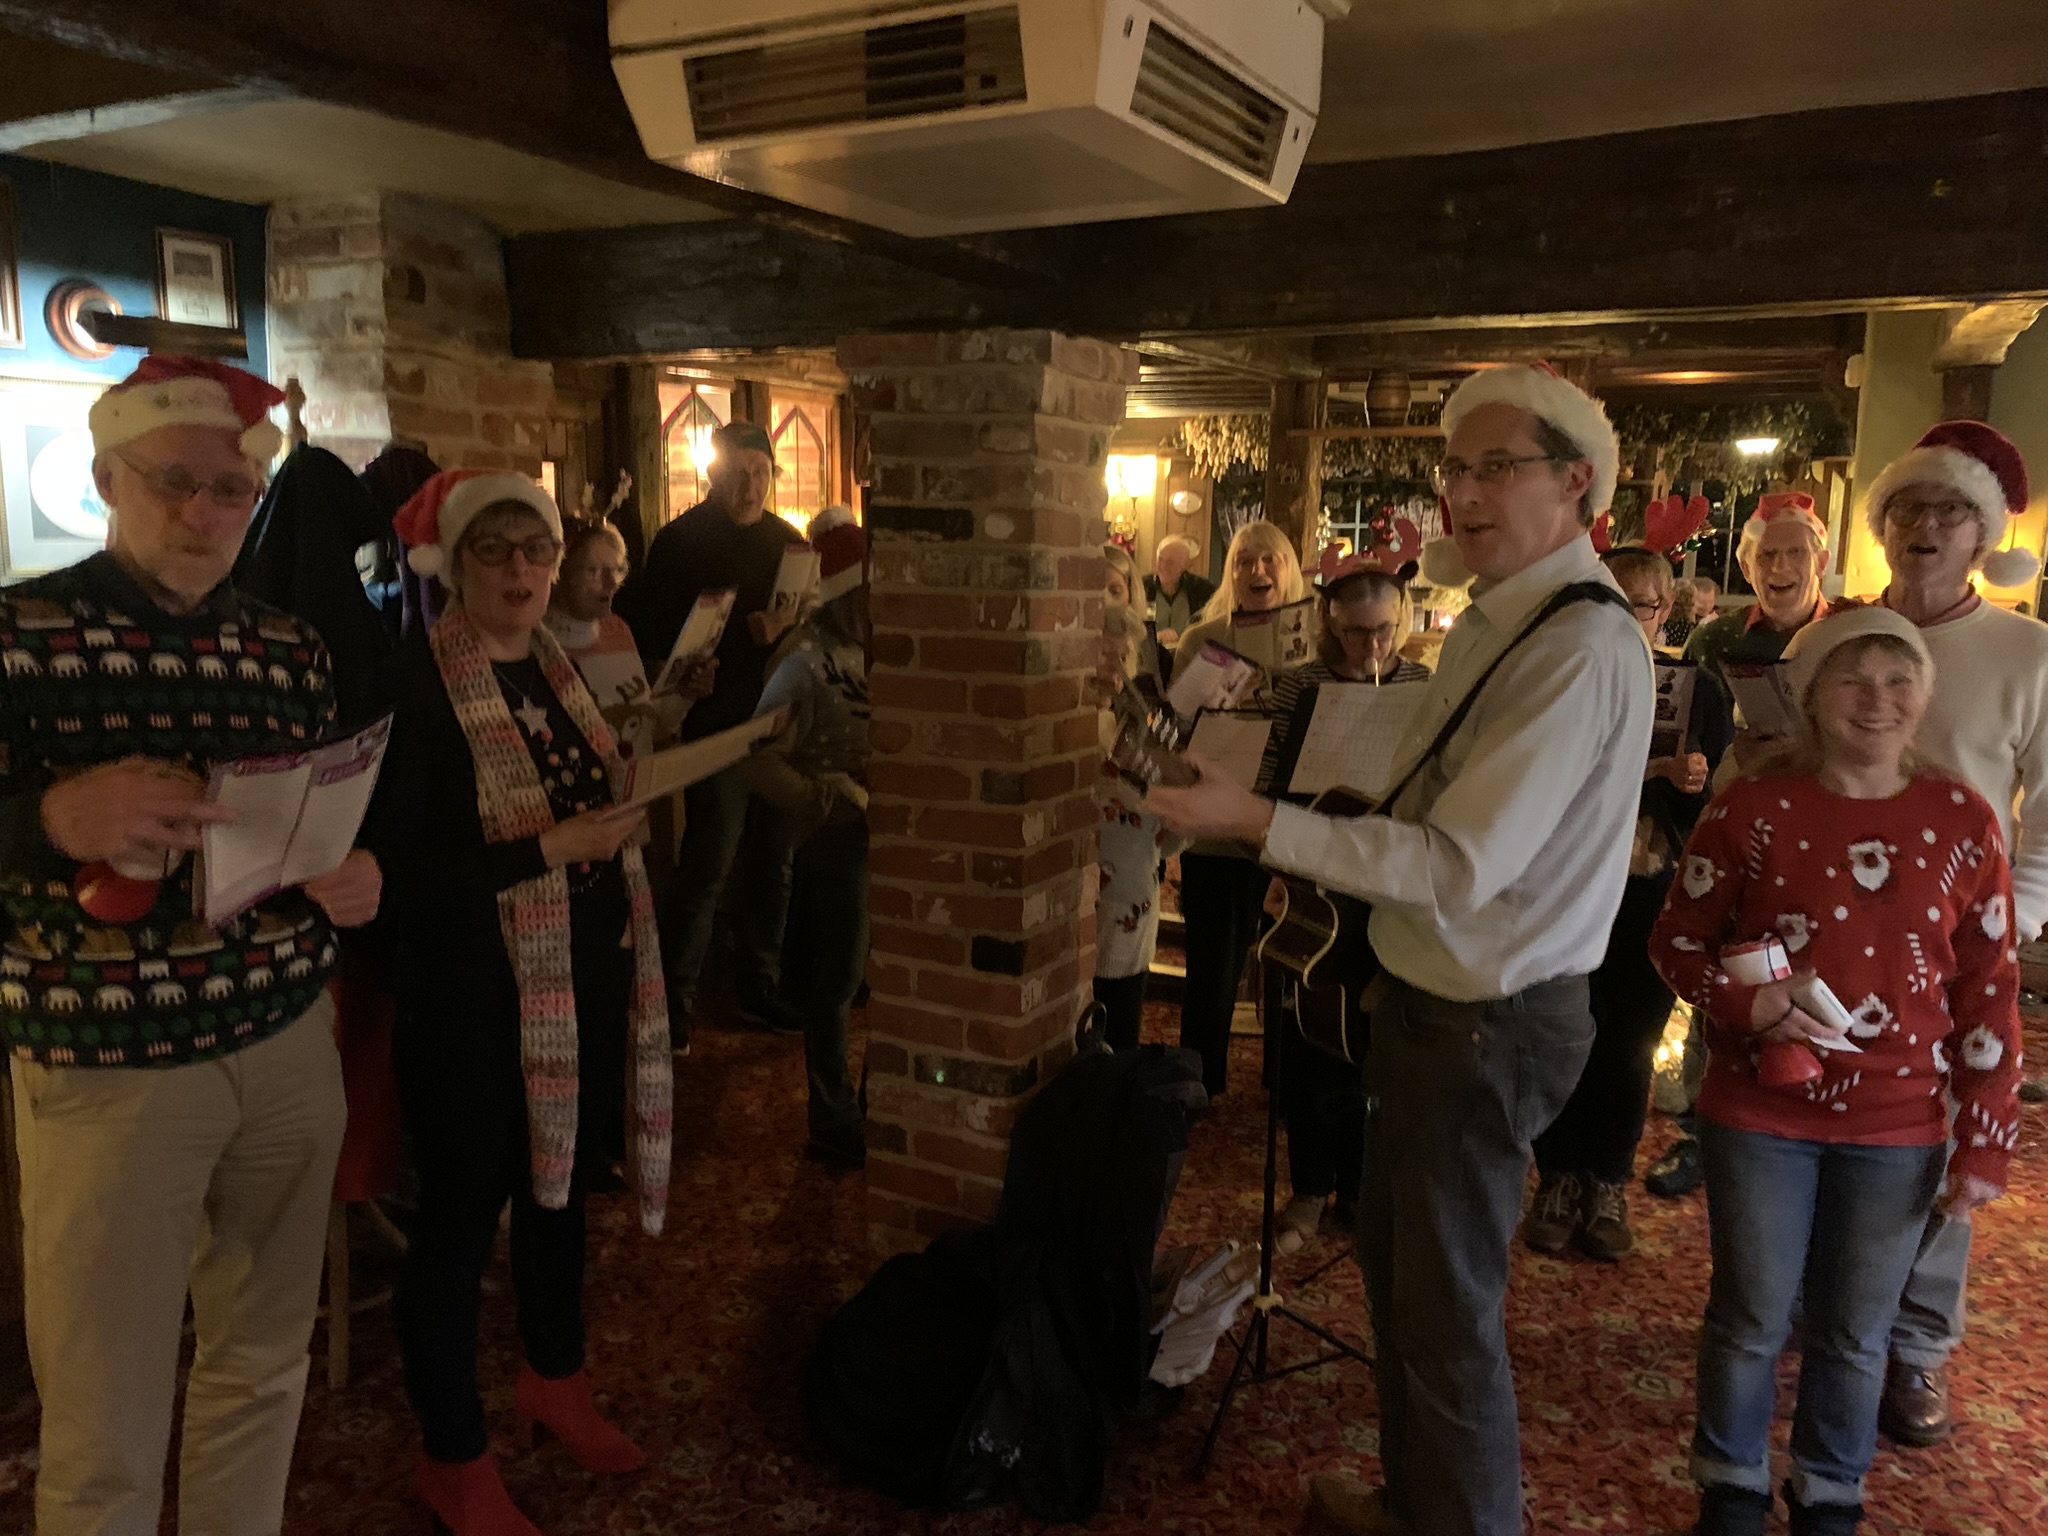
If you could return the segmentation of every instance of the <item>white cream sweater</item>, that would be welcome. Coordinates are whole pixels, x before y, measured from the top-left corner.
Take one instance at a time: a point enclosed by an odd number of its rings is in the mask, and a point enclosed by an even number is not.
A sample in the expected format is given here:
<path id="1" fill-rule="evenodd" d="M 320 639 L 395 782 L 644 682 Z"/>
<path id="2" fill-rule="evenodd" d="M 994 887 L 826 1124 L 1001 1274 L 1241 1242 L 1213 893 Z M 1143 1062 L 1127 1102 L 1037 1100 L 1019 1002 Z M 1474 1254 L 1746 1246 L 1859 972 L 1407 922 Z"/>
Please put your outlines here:
<path id="1" fill-rule="evenodd" d="M 1935 662 L 1933 696 L 1916 743 L 1925 755 L 1954 769 L 1998 810 L 2008 845 L 2019 939 L 2034 939 L 2048 920 L 2048 625 L 1984 602 L 1968 615 L 1921 631 Z"/>

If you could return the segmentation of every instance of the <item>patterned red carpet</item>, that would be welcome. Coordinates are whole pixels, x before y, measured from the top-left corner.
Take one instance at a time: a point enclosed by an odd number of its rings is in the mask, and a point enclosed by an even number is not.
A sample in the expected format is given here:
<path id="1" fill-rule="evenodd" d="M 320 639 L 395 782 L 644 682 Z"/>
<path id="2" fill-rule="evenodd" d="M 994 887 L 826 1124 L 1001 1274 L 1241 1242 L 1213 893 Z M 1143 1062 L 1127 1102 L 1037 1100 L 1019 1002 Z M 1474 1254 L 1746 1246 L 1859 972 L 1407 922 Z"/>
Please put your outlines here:
<path id="1" fill-rule="evenodd" d="M 801 1046 L 794 1040 L 706 1029 L 679 1079 L 677 1177 L 669 1237 L 642 1240 L 623 1197 L 607 1198 L 593 1214 L 589 1301 L 592 1368 L 615 1414 L 650 1453 L 647 1472 L 613 1480 L 580 1473 L 554 1445 L 523 1456 L 508 1445 L 516 1346 L 503 1264 L 486 1315 L 486 1393 L 513 1494 L 550 1536 L 666 1532 L 980 1536 L 1042 1528 L 1011 1510 L 939 1517 L 910 1510 L 840 1480 L 808 1451 L 797 1403 L 800 1368 L 819 1322 L 866 1278 L 858 1176 L 834 1176 L 798 1158 L 803 1121 Z M 1684 1474 L 1694 1335 L 1706 1284 L 1701 1197 L 1667 1206 L 1636 1196 L 1641 1246 L 1622 1266 L 1519 1256 L 1511 1312 L 1535 1531 L 1637 1535 L 1688 1530 L 1693 1498 Z M 1980 1218 L 1972 1332 L 1955 1372 L 1962 1427 L 1945 1449 L 1879 1455 L 1868 1530 L 1880 1536 L 1974 1536 L 2048 1528 L 2048 1218 L 2047 1119 L 2028 1111 L 2014 1196 Z M 1109 1467 L 1107 1502 L 1089 1531 L 1209 1536 L 1297 1530 L 1308 1477 L 1331 1467 L 1374 1471 L 1373 1389 L 1360 1366 L 1325 1367 L 1243 1396 L 1206 1480 L 1188 1476 L 1225 1370 L 1222 1358 L 1171 1419 L 1126 1432 Z M 429 1521 L 407 1490 L 416 1441 L 403 1399 L 388 1307 L 357 1320 L 355 1383 L 339 1394 L 326 1390 L 320 1334 L 286 1525 L 291 1536 L 427 1536 Z M 1204 1242 L 1256 1232 L 1263 1117 L 1254 1041 L 1238 1041 L 1233 1091 L 1197 1133 L 1166 1241 Z M 35 1418 L 32 1405 L 0 1418 L 0 1532 L 29 1530 Z M 1290 1301 L 1348 1331 L 1363 1321 L 1357 1276 L 1347 1261 L 1321 1285 L 1295 1291 L 1286 1283 L 1331 1253 L 1330 1239 L 1282 1267 Z M 358 1284 L 374 1284 L 377 1258 L 365 1248 Z M 1156 1005 L 1147 1025 L 1161 1037 L 1169 1020 Z"/>

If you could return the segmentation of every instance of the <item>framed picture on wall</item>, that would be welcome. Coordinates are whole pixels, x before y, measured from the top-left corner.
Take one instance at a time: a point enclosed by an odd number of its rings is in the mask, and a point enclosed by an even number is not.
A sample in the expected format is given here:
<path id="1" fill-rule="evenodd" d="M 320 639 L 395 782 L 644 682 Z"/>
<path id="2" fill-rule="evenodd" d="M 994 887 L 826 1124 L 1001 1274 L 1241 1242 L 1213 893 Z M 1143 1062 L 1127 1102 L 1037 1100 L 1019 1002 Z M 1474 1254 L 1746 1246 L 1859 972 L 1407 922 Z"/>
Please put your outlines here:
<path id="1" fill-rule="evenodd" d="M 234 278 L 232 241 L 230 237 L 161 228 L 156 233 L 158 260 L 158 314 L 164 321 L 230 328 L 239 324 Z"/>
<path id="2" fill-rule="evenodd" d="M 25 346 L 25 334 L 21 310 L 19 278 L 19 240 L 15 197 L 10 182 L 0 177 L 0 347 L 18 348 Z"/>
<path id="3" fill-rule="evenodd" d="M 97 493 L 91 473 L 93 450 L 87 415 L 93 402 L 105 388 L 105 381 L 55 382 L 0 378 L 0 565 L 0 580 L 12 580 L 69 565 L 104 547 L 108 512 Z"/>

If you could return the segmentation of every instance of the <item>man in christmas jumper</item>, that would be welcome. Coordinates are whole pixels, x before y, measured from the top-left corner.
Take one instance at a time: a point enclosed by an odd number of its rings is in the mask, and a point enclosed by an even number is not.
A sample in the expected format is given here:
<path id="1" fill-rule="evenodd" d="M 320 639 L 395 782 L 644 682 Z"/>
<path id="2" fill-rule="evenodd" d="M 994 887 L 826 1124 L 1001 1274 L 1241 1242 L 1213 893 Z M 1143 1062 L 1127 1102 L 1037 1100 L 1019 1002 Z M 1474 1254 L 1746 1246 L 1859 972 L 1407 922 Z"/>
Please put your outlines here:
<path id="1" fill-rule="evenodd" d="M 0 592 L 0 929 L 0 1027 L 10 1051 L 22 1190 L 27 1340 L 42 1408 L 36 1527 L 41 1536 L 155 1536 L 187 1289 L 198 1336 L 186 1394 L 179 1483 L 180 1529 L 209 1536 L 261 1536 L 278 1531 L 304 1384 L 344 1102 L 327 980 L 336 962 L 334 931 L 374 917 L 382 884 L 374 858 L 358 849 L 331 873 L 267 898 L 216 928 L 194 920 L 192 854 L 203 828 L 232 818 L 204 797 L 209 763 L 307 748 L 320 738 L 335 710 L 325 649 L 304 623 L 236 593 L 227 580 L 281 434 L 265 417 L 282 394 L 243 371 L 191 358 L 153 357 L 93 405 L 94 482 L 111 515 L 107 549 L 74 566 Z"/>
<path id="2" fill-rule="evenodd" d="M 1939 424 L 1874 481 L 1865 507 L 1869 528 L 1885 549 L 1892 580 L 1877 601 L 1917 625 L 1940 679 L 1915 740 L 1924 756 L 1955 770 L 1997 810 L 2011 859 L 2015 943 L 2033 940 L 2048 920 L 2048 799 L 2036 800 L 2048 790 L 2048 627 L 1978 597 L 1970 574 L 1985 567 L 2000 585 L 2024 584 L 2039 568 L 2027 551 L 1997 551 L 2011 516 L 2026 508 L 2029 492 L 2026 468 L 2018 449 L 1996 430 L 1974 421 Z M 1928 1445 L 1945 1438 L 1951 1425 L 1945 1366 L 1963 1334 L 1971 1222 L 1937 1213 L 1931 1217 L 1894 1326 L 1881 1423 L 1888 1435 L 1910 1445 Z"/>
<path id="3" fill-rule="evenodd" d="M 1312 1526 L 1329 1532 L 1426 1532 L 1430 1536 L 1521 1536 L 1523 1508 L 1515 1398 L 1504 1323 L 1509 1258 L 1535 1135 L 1554 1119 L 1581 1076 L 1594 1036 L 1587 977 L 1601 964 L 1626 878 L 1654 706 L 1648 644 L 1587 534 L 1614 494 L 1619 453 L 1613 430 L 1599 404 L 1546 368 L 1502 367 L 1475 374 L 1444 405 L 1448 441 L 1437 479 L 1458 554 L 1477 580 L 1397 758 L 1414 763 L 1494 661 L 1504 658 L 1459 728 L 1386 814 L 1341 820 L 1257 798 L 1205 764 L 1195 787 L 1149 792 L 1149 804 L 1176 832 L 1243 841 L 1270 867 L 1371 901 L 1370 939 L 1388 975 L 1363 1076 L 1369 1111 L 1357 1233 L 1376 1339 L 1384 1489 L 1376 1500 L 1349 1477 L 1318 1478 L 1311 1492 Z M 1564 587 L 1579 583 L 1602 595 L 1558 610 L 1510 654 L 1509 645 Z"/>
<path id="4" fill-rule="evenodd" d="M 1765 492 L 1743 527 L 1737 546 L 1737 562 L 1756 594 L 1756 601 L 1747 609 L 1696 626 L 1682 654 L 1711 673 L 1724 700 L 1733 701 L 1724 668 L 1729 664 L 1779 661 L 1795 634 L 1831 611 L 1820 585 L 1827 557 L 1826 530 L 1809 495 L 1797 492 Z M 1688 1113 L 1679 1118 L 1685 1133 L 1645 1172 L 1645 1188 L 1662 1198 L 1678 1198 L 1698 1188 L 1704 1178 L 1700 1150 Z M 1724 784 L 1746 759 L 1753 762 L 1771 745 L 1754 731 L 1737 730 L 1732 750 L 1724 758 L 1718 781 Z M 1699 1080 L 1704 1048 L 1697 1016 L 1686 1043 L 1681 1078 L 1690 1084 Z"/>

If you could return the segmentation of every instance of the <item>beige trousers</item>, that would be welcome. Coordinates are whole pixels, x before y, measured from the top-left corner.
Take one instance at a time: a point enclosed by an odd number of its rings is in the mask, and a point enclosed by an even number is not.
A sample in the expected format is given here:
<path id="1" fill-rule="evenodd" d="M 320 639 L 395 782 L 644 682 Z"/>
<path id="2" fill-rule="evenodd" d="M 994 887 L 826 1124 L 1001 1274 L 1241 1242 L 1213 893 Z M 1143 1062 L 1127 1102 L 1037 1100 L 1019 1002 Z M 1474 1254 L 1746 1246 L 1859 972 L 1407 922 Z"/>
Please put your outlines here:
<path id="1" fill-rule="evenodd" d="M 189 1289 L 197 1336 L 184 1413 L 179 1492 L 182 1536 L 274 1536 L 281 1528 L 285 1489 L 303 1395 L 334 1170 L 346 1117 L 331 1001 L 326 995 L 280 1034 L 225 1059 L 164 1069 L 12 1066 L 23 1206 L 26 1326 L 42 1413 L 37 1536 L 157 1536 L 185 1301 Z"/>

